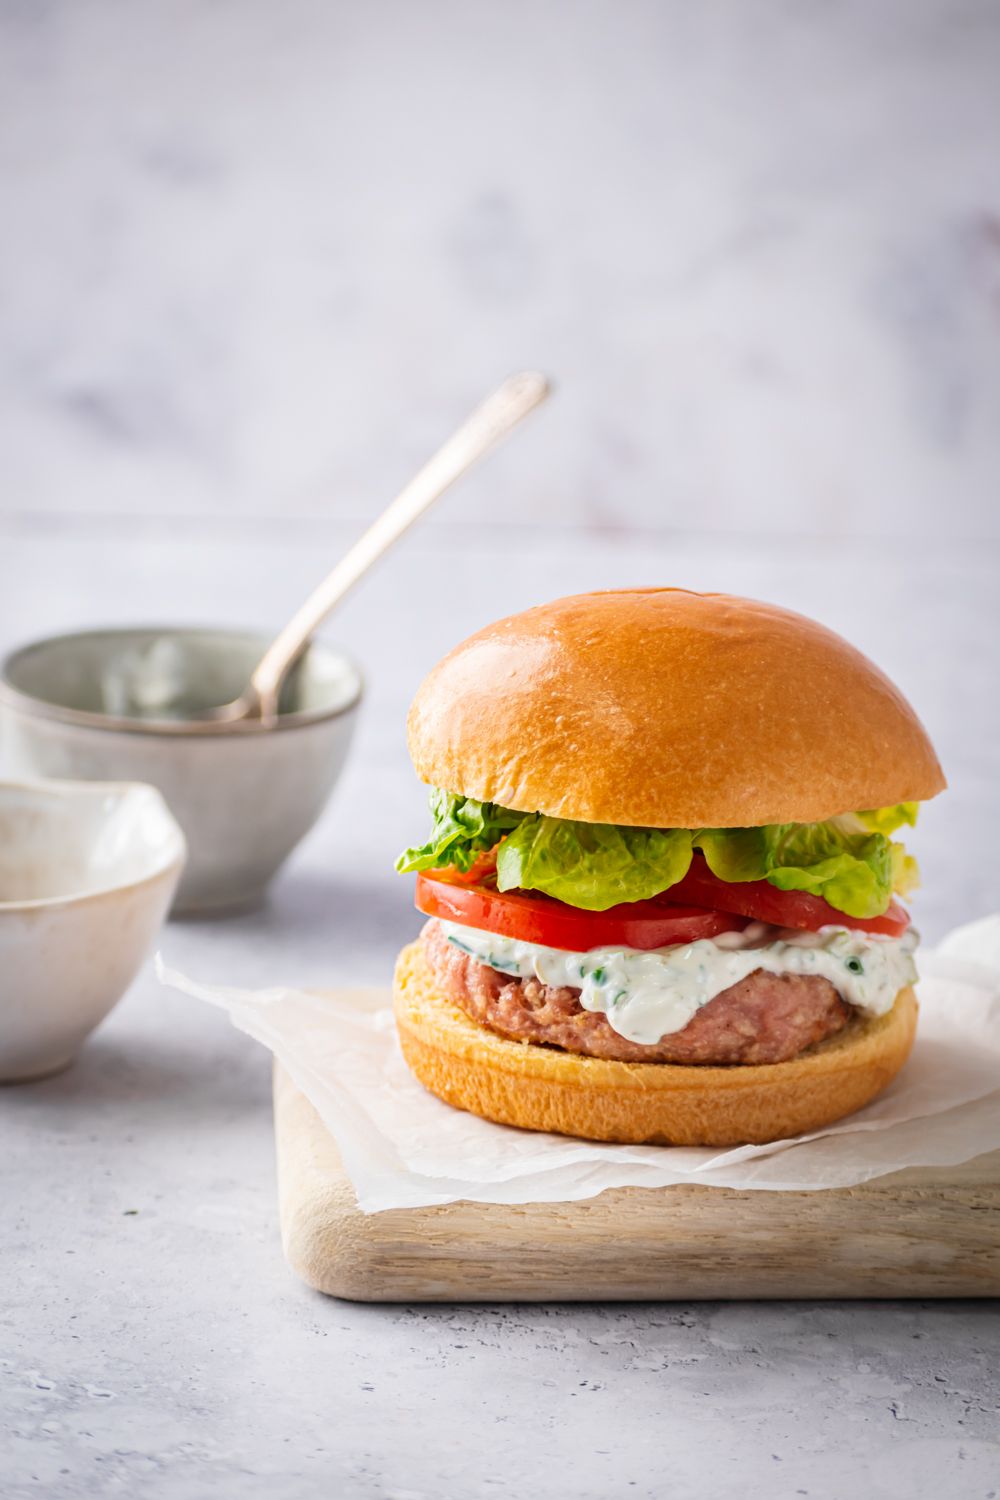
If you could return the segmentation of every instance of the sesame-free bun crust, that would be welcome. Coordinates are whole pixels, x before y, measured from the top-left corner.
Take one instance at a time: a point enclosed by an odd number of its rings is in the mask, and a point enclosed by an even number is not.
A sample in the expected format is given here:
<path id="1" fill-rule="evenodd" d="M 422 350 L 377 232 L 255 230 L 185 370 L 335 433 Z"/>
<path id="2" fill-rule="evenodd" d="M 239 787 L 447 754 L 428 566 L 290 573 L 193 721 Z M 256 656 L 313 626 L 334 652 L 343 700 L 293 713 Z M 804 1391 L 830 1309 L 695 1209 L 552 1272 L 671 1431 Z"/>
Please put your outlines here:
<path id="1" fill-rule="evenodd" d="M 437 990 L 418 941 L 401 952 L 395 974 L 394 1009 L 403 1055 L 414 1074 L 431 1092 L 453 1106 L 502 1124 L 612 1142 L 721 1146 L 775 1141 L 818 1129 L 861 1108 L 884 1089 L 903 1065 L 912 1047 L 918 1006 L 912 988 L 902 989 L 890 1014 L 875 1019 L 858 1016 L 841 1032 L 791 1061 L 767 1065 L 717 1067 L 607 1061 L 504 1038 L 477 1024 Z"/>
<path id="2" fill-rule="evenodd" d="M 592 593 L 565 598 L 494 623 L 459 645 L 432 670 L 417 693 L 408 718 L 408 747 L 420 778 L 454 793 L 491 801 L 514 809 L 591 822 L 660 827 L 753 826 L 771 823 L 820 821 L 842 813 L 933 797 L 947 784 L 925 730 L 908 702 L 880 670 L 839 636 L 815 622 L 779 607 L 726 595 L 657 589 Z"/>

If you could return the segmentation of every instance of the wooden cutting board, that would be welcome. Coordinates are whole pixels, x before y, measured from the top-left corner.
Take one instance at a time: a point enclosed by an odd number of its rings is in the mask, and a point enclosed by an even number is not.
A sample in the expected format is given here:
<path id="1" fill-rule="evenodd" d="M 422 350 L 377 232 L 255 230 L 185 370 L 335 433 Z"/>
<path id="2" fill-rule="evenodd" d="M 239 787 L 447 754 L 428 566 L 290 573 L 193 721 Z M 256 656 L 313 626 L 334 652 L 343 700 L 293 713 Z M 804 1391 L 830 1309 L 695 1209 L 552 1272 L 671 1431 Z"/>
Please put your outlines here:
<path id="1" fill-rule="evenodd" d="M 616 1188 L 585 1202 L 517 1206 L 459 1203 L 365 1215 L 360 1212 L 333 1140 L 312 1106 L 277 1066 L 274 1087 L 281 1227 L 285 1253 L 294 1271 L 313 1288 L 338 1297 L 367 1301 L 487 1301 L 990 1297 L 1000 1295 L 1000 1150 L 957 1167 L 905 1170 L 856 1188 L 814 1192 L 743 1191 L 687 1185 L 657 1189 Z"/>

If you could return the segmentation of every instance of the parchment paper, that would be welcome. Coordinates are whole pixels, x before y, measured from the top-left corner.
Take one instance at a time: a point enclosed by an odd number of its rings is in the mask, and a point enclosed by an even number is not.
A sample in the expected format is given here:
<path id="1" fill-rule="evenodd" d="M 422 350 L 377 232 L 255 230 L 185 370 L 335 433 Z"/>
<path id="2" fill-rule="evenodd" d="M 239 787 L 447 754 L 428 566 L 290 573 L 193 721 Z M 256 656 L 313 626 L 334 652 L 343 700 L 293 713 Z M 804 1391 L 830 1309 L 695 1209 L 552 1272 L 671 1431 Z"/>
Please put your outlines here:
<path id="1" fill-rule="evenodd" d="M 1000 915 L 958 928 L 934 952 L 918 951 L 920 1022 L 912 1058 L 885 1094 L 856 1115 L 814 1134 L 772 1144 L 729 1149 L 609 1145 L 528 1132 L 490 1123 L 452 1109 L 428 1094 L 406 1069 L 398 1048 L 386 991 L 339 991 L 336 998 L 286 988 L 252 991 L 199 984 L 156 961 L 161 982 L 227 1010 L 232 1022 L 271 1050 L 315 1107 L 335 1138 L 364 1212 L 465 1200 L 516 1203 L 585 1199 L 617 1185 L 658 1186 L 685 1182 L 745 1189 L 813 1190 L 854 1185 L 907 1166 L 956 1164 L 1000 1146 Z"/>

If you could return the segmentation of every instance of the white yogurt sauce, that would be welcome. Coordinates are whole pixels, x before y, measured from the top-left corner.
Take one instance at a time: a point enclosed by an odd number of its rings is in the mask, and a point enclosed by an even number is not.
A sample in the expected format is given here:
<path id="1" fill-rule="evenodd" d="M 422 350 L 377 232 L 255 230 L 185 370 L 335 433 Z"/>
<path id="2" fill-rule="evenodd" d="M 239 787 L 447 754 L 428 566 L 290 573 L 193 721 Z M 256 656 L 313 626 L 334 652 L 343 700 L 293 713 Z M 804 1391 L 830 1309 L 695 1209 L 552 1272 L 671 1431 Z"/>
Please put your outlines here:
<path id="1" fill-rule="evenodd" d="M 755 922 L 742 931 L 650 951 L 605 946 L 580 953 L 524 942 L 444 920 L 441 924 L 448 941 L 483 964 L 521 978 L 535 977 L 547 985 L 579 988 L 582 1008 L 605 1015 L 613 1029 L 628 1040 L 643 1045 L 654 1045 L 664 1036 L 684 1029 L 697 1011 L 724 990 L 759 968 L 774 974 L 818 975 L 829 980 L 847 1002 L 876 1017 L 891 1010 L 898 991 L 918 978 L 913 956 L 919 938 L 911 928 L 899 939 L 828 926 L 815 933 L 779 929 Z"/>

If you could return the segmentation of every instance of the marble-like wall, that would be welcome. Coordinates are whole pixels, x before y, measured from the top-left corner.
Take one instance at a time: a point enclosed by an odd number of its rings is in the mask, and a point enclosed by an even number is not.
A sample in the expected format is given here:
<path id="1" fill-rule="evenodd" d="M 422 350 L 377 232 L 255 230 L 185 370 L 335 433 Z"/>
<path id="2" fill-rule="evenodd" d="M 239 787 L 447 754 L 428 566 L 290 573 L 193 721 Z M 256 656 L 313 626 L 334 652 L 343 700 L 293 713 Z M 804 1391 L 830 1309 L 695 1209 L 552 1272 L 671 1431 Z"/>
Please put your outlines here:
<path id="1" fill-rule="evenodd" d="M 9 0 L 0 7 L 0 515 L 357 517 L 370 512 L 484 389 L 513 366 L 539 364 L 560 381 L 559 401 L 440 512 L 445 521 L 551 522 L 619 532 L 635 527 L 917 539 L 1000 539 L 1000 8 L 990 0 L 842 0 L 835 5 L 786 0 L 506 0 L 145 1 Z"/>

